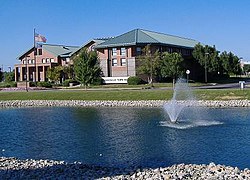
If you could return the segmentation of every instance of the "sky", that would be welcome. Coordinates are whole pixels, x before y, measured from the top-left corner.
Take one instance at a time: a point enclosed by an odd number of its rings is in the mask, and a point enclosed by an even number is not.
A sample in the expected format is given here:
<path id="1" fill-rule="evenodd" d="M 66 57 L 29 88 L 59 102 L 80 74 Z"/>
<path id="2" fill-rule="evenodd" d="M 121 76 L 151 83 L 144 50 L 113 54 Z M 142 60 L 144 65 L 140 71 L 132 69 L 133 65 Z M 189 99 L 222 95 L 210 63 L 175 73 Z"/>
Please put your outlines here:
<path id="1" fill-rule="evenodd" d="M 93 38 L 97 38 L 117 36 L 137 28 L 179 36 L 194 39 L 204 44 L 211 45 L 215 45 L 217 50 L 222 51 L 230 51 L 239 57 L 246 61 L 250 61 L 250 0 L 0 0 L 0 67 L 3 67 L 5 72 L 19 62 L 17 57 L 29 49 L 33 46 L 33 32 L 35 27 L 36 32 L 46 37 L 48 44 L 56 44 L 81 46 Z"/>

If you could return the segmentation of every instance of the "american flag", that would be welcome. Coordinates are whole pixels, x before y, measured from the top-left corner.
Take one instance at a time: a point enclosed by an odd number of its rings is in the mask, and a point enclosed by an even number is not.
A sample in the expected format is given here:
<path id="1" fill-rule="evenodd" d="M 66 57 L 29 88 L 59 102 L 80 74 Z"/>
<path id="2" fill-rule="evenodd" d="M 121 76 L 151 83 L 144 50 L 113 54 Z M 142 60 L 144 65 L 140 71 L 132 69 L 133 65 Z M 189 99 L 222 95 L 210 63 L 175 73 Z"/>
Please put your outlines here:
<path id="1" fill-rule="evenodd" d="M 38 42 L 42 42 L 46 43 L 47 39 L 43 36 L 39 34 L 35 33 L 35 41 Z"/>

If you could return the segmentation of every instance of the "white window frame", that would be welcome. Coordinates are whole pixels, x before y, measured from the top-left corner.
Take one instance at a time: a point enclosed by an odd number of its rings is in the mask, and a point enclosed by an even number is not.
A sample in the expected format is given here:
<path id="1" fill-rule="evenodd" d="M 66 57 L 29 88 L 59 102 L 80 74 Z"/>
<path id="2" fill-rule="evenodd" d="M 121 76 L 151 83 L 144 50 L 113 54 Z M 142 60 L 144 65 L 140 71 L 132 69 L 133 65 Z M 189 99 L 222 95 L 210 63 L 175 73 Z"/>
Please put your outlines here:
<path id="1" fill-rule="evenodd" d="M 121 66 L 126 66 L 127 65 L 127 61 L 126 58 L 121 58 L 121 62 L 120 60 Z"/>
<path id="2" fill-rule="evenodd" d="M 112 56 L 117 56 L 117 48 L 112 48 Z"/>
<path id="3" fill-rule="evenodd" d="M 113 59 L 112 60 L 112 66 L 117 66 L 117 59 L 115 58 Z"/>
<path id="4" fill-rule="evenodd" d="M 126 48 L 124 47 L 123 46 L 120 50 L 120 55 L 125 56 L 126 56 Z"/>

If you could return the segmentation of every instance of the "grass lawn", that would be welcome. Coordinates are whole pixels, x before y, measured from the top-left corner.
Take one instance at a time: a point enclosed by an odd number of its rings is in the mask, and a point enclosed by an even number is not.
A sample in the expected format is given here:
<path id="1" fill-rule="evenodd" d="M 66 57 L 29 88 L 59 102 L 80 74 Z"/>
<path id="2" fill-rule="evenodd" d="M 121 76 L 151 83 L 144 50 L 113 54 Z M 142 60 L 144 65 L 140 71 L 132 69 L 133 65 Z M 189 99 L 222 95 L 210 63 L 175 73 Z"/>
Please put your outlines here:
<path id="1" fill-rule="evenodd" d="M 62 90 L 40 91 L 18 92 L 0 92 L 0 100 L 168 100 L 172 98 L 173 90 L 160 90 L 154 89 L 155 90 L 146 89 L 143 90 L 87 90 L 89 91 L 81 90 Z M 193 91 L 198 100 L 221 100 L 242 99 L 250 99 L 250 90 L 229 89 L 213 90 L 202 90 L 198 89 Z"/>

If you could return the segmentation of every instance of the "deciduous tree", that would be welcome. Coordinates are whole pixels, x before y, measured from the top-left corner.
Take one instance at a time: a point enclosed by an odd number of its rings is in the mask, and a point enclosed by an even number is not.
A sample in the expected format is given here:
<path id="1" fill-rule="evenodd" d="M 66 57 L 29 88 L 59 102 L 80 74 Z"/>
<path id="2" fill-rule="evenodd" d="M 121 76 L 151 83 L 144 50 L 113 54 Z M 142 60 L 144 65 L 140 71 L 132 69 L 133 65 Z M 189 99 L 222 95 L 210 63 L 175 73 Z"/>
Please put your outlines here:
<path id="1" fill-rule="evenodd" d="M 183 75 L 184 71 L 182 64 L 184 60 L 181 54 L 175 52 L 173 53 L 164 52 L 162 55 L 161 68 L 160 72 L 162 77 L 171 77 L 173 80 L 173 86 L 174 84 L 176 79 L 182 75 Z"/>
<path id="2" fill-rule="evenodd" d="M 158 50 L 153 53 L 150 45 L 149 44 L 142 50 L 143 54 L 138 58 L 139 64 L 137 70 L 139 74 L 143 74 L 147 75 L 148 83 L 152 85 L 150 86 L 153 86 L 153 77 L 159 75 L 160 63 L 160 54 Z"/>

